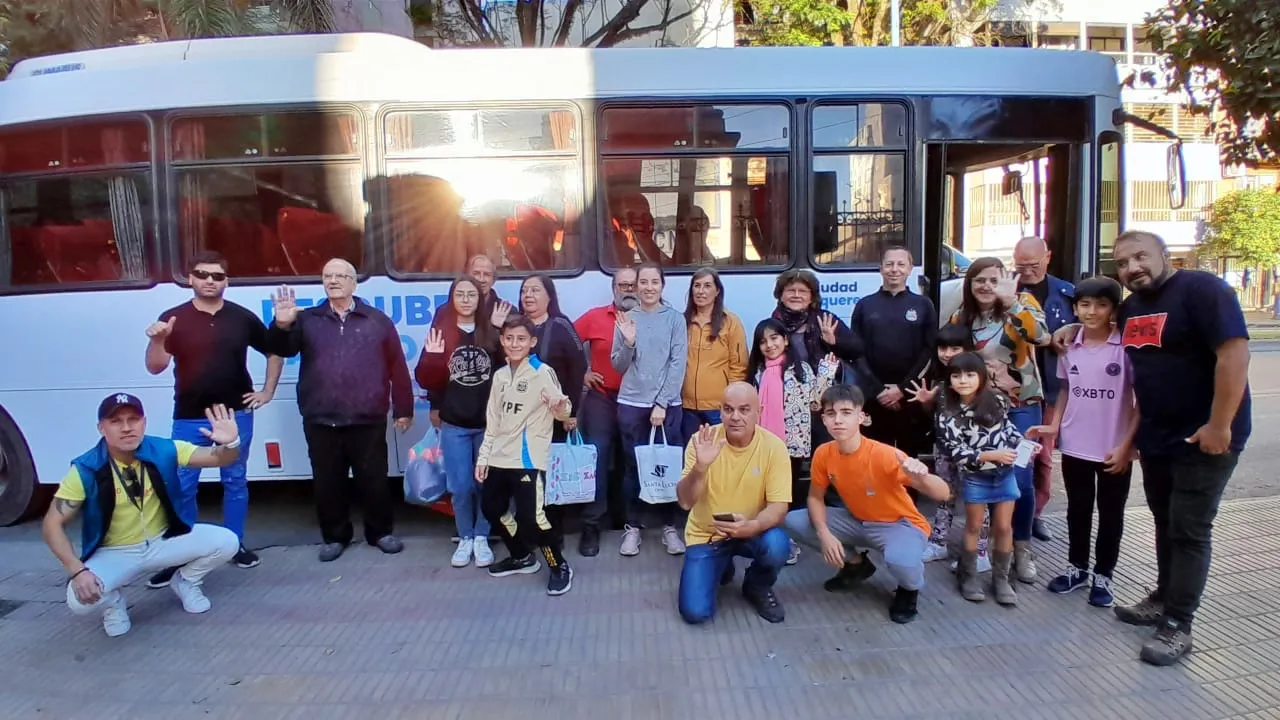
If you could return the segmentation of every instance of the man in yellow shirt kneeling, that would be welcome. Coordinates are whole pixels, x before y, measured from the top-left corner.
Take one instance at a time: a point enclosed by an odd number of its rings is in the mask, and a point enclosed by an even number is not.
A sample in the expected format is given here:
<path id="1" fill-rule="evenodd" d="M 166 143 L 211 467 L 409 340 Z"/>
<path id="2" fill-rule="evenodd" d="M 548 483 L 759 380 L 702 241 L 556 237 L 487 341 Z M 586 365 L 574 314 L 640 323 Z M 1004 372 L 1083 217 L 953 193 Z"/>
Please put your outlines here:
<path id="1" fill-rule="evenodd" d="M 200 586 L 206 573 L 228 562 L 240 548 L 236 533 L 221 526 L 195 523 L 196 517 L 184 517 L 175 502 L 179 496 L 178 467 L 222 467 L 237 460 L 240 441 L 235 415 L 219 404 L 205 411 L 211 428 L 201 430 L 213 444 L 210 448 L 148 435 L 141 401 L 133 395 L 121 393 L 108 396 L 100 405 L 98 416 L 99 444 L 74 460 L 43 521 L 43 538 L 68 573 L 67 602 L 74 614 L 86 614 L 101 609 L 105 633 L 113 637 L 126 633 L 132 627 L 120 589 L 132 581 L 165 568 L 179 567 L 170 585 L 188 613 L 204 613 L 211 607 Z M 81 515 L 81 550 L 77 556 L 64 528 L 75 515 Z"/>
<path id="2" fill-rule="evenodd" d="M 772 623 L 782 622 L 785 614 L 772 589 L 790 554 L 790 540 L 781 527 L 791 501 L 791 464 L 784 441 L 758 425 L 760 406 L 757 391 L 745 382 L 733 382 L 726 388 L 720 409 L 721 425 L 701 427 L 686 449 L 683 474 L 677 488 L 679 505 L 690 512 L 685 534 L 686 549 L 679 587 L 679 614 L 689 624 L 703 623 L 714 617 L 719 586 L 730 584 L 735 572 L 734 557 L 741 556 L 753 561 L 746 571 L 742 586 L 743 595 L 761 617 Z"/>

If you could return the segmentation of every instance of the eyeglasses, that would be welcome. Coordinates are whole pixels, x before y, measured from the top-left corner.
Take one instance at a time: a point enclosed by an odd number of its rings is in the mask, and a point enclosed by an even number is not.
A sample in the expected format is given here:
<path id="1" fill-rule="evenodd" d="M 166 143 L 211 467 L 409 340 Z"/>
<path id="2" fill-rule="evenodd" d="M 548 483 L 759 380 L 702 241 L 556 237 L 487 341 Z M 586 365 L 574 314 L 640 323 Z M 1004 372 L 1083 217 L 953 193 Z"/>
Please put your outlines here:
<path id="1" fill-rule="evenodd" d="M 339 274 L 335 273 L 327 273 L 322 275 L 322 279 L 325 281 L 336 280 L 340 280 L 349 281 L 355 279 L 352 275 L 344 273 Z"/>
<path id="2" fill-rule="evenodd" d="M 226 280 L 228 276 L 225 272 L 213 272 L 196 269 L 190 272 L 190 275 L 200 280 L 206 280 L 211 279 L 217 282 L 221 282 Z"/>

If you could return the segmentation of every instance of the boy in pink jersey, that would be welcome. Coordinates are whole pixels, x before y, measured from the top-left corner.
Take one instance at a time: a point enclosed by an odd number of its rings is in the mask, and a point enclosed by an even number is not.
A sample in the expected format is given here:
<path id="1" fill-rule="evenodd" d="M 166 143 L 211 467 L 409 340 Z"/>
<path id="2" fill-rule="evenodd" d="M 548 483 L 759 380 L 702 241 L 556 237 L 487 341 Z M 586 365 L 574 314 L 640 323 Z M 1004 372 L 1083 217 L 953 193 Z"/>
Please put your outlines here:
<path id="1" fill-rule="evenodd" d="M 1121 286 L 1111 278 L 1097 277 L 1081 281 L 1075 288 L 1074 309 L 1083 326 L 1058 364 L 1058 375 L 1063 381 L 1050 425 L 1034 428 L 1028 435 L 1057 436 L 1068 503 L 1069 564 L 1065 572 L 1049 582 L 1048 590 L 1062 595 L 1089 584 L 1089 563 L 1093 510 L 1096 498 L 1099 521 L 1089 603 L 1102 608 L 1113 605 L 1112 576 L 1118 556 L 1123 529 L 1124 511 L 1130 487 L 1134 440 L 1138 416 L 1132 385 L 1132 369 L 1124 351 L 1121 334 L 1113 323 L 1121 298 Z"/>

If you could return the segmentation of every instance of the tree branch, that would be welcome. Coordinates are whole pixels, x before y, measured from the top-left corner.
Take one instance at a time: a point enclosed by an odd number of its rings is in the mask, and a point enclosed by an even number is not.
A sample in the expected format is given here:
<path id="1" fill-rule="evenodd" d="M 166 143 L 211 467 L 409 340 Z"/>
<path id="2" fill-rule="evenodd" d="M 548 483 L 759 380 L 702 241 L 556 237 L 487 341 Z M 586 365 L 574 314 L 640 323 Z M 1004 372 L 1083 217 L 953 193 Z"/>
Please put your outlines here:
<path id="1" fill-rule="evenodd" d="M 650 0 L 627 0 L 623 7 L 609 20 L 588 37 L 584 38 L 582 45 L 586 47 L 610 47 L 603 39 L 615 34 L 626 28 L 629 24 L 637 19 L 641 11 Z"/>
<path id="2" fill-rule="evenodd" d="M 566 45 L 568 41 L 568 37 L 572 29 L 572 25 L 577 13 L 583 5 L 584 0 L 566 0 L 561 18 L 557 28 L 553 35 L 551 45 L 555 47 L 560 47 Z"/>

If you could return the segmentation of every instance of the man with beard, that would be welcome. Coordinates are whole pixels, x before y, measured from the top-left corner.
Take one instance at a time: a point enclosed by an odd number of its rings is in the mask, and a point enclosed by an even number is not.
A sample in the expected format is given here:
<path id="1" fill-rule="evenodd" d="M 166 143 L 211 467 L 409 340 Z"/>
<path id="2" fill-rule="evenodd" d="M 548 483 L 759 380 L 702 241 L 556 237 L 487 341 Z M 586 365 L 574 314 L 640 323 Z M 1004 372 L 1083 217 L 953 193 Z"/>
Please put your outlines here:
<path id="1" fill-rule="evenodd" d="M 155 376 L 165 371 L 173 360 L 175 382 L 172 439 L 206 447 L 211 443 L 203 433 L 211 427 L 206 417 L 207 408 L 221 404 L 234 414 L 242 446 L 237 458 L 220 468 L 223 493 L 223 525 L 235 533 L 241 542 L 233 562 L 243 569 L 259 565 L 259 556 L 242 545 L 249 502 L 246 469 L 253 433 L 253 412 L 272 401 L 284 360 L 268 352 L 265 325 L 256 315 L 240 305 L 223 299 L 229 283 L 227 259 L 215 252 L 202 252 L 193 257 L 187 278 L 194 294 L 190 301 L 161 313 L 158 320 L 147 328 L 148 344 L 145 360 L 147 370 Z M 196 517 L 200 467 L 188 466 L 177 469 L 180 493 L 174 500 L 186 516 Z M 256 392 L 245 362 L 249 347 L 268 357 L 264 389 Z M 162 570 L 149 580 L 148 587 L 159 588 L 169 585 L 176 567 Z"/>
<path id="2" fill-rule="evenodd" d="M 1120 280 L 1133 293 L 1121 305 L 1118 321 L 1126 353 L 1132 364 L 1134 387 L 1140 418 L 1135 444 L 1140 456 L 1146 498 L 1154 520 L 1158 574 L 1156 589 L 1146 598 L 1131 606 L 1116 606 L 1115 613 L 1123 623 L 1158 628 L 1142 649 L 1140 659 L 1155 665 L 1173 665 L 1192 649 L 1191 625 L 1202 596 L 1210 568 L 1212 527 L 1223 492 L 1251 432 L 1251 404 L 1247 380 L 1250 359 L 1246 323 L 1235 293 L 1219 278 L 1203 271 L 1173 269 L 1164 240 L 1149 232 L 1129 231 L 1118 236 L 1113 253 Z M 1080 327 L 1070 324 L 1054 334 L 1054 345 L 1064 346 Z"/>
<path id="3" fill-rule="evenodd" d="M 639 303 L 636 293 L 637 272 L 631 268 L 621 268 L 614 274 L 612 285 L 613 303 L 587 310 L 575 323 L 575 329 L 583 342 L 588 345 L 589 368 L 585 378 L 586 391 L 583 396 L 579 413 L 580 426 L 586 442 L 595 446 L 597 451 L 596 499 L 581 511 L 582 528 L 578 552 L 586 558 L 598 555 L 602 521 L 608 515 L 610 476 L 608 472 L 616 450 L 622 446 L 618 423 L 617 399 L 622 377 L 613 367 L 610 359 L 618 313 L 634 309 Z"/>

